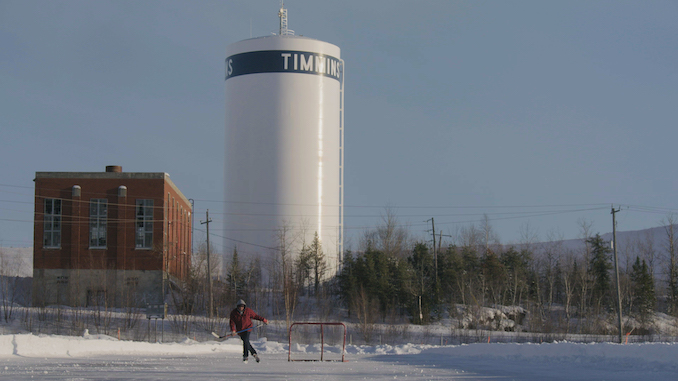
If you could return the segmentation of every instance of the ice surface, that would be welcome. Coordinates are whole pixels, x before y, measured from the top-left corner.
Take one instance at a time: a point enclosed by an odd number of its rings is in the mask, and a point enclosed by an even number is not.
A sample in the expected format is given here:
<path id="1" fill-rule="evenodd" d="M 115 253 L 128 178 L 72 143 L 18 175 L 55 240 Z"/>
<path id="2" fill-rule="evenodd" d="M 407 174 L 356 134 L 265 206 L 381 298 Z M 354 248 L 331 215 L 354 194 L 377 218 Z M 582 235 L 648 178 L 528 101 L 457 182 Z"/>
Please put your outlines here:
<path id="1" fill-rule="evenodd" d="M 86 332 L 80 337 L 24 334 L 0 335 L 0 379 L 16 380 L 41 379 L 73 380 L 80 379 L 166 379 L 170 380 L 229 379 L 268 380 L 273 379 L 308 380 L 396 379 L 421 380 L 451 379 L 590 380 L 610 379 L 621 380 L 674 380 L 678 371 L 678 344 L 654 343 L 621 345 L 608 343 L 583 344 L 563 342 L 543 344 L 494 343 L 451 346 L 436 346 L 415 344 L 366 346 L 347 345 L 347 362 L 287 362 L 287 344 L 261 339 L 252 343 L 262 357 L 262 363 L 242 363 L 242 348 L 238 338 L 219 341 L 198 342 L 188 339 L 178 343 L 151 343 L 123 341 L 104 335 L 90 335 Z"/>

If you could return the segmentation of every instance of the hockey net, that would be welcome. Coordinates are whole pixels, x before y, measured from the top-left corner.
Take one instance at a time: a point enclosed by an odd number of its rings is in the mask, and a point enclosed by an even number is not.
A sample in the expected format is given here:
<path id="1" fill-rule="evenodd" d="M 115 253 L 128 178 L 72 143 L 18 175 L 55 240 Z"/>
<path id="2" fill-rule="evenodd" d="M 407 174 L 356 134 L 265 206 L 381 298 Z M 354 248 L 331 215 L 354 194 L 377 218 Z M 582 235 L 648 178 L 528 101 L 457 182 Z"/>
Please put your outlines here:
<path id="1" fill-rule="evenodd" d="M 331 361 L 346 362 L 345 357 L 346 335 L 346 327 L 344 323 L 336 322 L 296 322 L 290 325 L 289 332 L 289 346 L 288 361 Z"/>

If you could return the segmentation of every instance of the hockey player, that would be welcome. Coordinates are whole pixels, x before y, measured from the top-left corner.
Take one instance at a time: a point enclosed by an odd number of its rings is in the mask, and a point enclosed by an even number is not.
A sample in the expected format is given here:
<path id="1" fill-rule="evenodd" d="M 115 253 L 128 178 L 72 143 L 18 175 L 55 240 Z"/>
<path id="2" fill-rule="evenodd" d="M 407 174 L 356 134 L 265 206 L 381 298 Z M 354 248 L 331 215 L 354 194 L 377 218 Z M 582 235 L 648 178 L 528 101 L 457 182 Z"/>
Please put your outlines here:
<path id="1" fill-rule="evenodd" d="M 243 361 L 248 362 L 248 356 L 250 352 L 257 362 L 260 362 L 260 358 L 251 344 L 249 340 L 250 334 L 253 327 L 252 319 L 261 321 L 265 324 L 267 324 L 268 320 L 258 315 L 251 309 L 247 307 L 245 302 L 242 299 L 237 302 L 236 308 L 230 313 L 230 327 L 233 335 L 238 334 L 241 338 L 243 342 Z"/>

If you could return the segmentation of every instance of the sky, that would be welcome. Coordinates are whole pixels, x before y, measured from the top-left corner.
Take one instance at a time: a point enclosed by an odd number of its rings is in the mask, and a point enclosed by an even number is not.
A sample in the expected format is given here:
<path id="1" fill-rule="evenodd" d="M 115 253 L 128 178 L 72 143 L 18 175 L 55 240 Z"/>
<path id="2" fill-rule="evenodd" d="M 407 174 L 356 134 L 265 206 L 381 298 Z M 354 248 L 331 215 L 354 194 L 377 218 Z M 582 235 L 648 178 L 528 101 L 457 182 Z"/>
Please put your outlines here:
<path id="1" fill-rule="evenodd" d="M 611 206 L 617 208 L 618 231 L 654 228 L 670 213 L 678 211 L 674 190 L 678 187 L 678 168 L 674 165 L 678 93 L 678 4 L 674 1 L 352 1 L 287 0 L 289 28 L 302 35 L 339 45 L 345 65 L 345 213 L 346 249 L 357 249 L 363 233 L 381 223 L 388 210 L 418 239 L 429 239 L 430 217 L 447 244 L 464 228 L 487 217 L 501 243 L 519 243 L 524 236 L 578 238 L 582 220 L 592 224 L 594 233 L 612 231 Z M 120 165 L 128 172 L 167 172 L 186 197 L 195 199 L 195 217 L 204 219 L 207 208 L 214 223 L 210 230 L 220 237 L 223 202 L 238 202 L 223 196 L 225 107 L 224 64 L 226 46 L 240 40 L 277 33 L 279 0 L 256 1 L 72 1 L 0 0 L 0 246 L 31 247 L 35 172 L 102 172 L 107 165 Z M 203 227 L 196 222 L 196 240 L 204 239 Z M 217 251 L 223 240 L 214 239 Z"/>
<path id="2" fill-rule="evenodd" d="M 582 344 L 565 342 L 542 344 L 481 344 L 437 346 L 415 344 L 364 346 L 347 345 L 345 358 L 349 362 L 287 362 L 287 343 L 268 341 L 264 338 L 254 341 L 253 345 L 262 359 L 261 363 L 242 363 L 242 347 L 238 338 L 218 343 L 213 341 L 197 342 L 187 339 L 180 343 L 152 343 L 120 341 L 108 336 L 84 334 L 81 338 L 52 335 L 17 334 L 13 335 L 0 335 L 0 376 L 14 380 L 50 379 L 59 380 L 87 379 L 184 380 L 210 380 L 222 378 L 256 380 L 286 379 L 303 380 L 346 380 L 365 379 L 378 380 L 397 379 L 420 380 L 483 380 L 488 379 L 511 380 L 598 380 L 606 379 L 625 380 L 651 379 L 656 380 L 674 380 L 678 346 L 672 343 L 652 343 L 623 345 L 607 343 Z M 308 358 L 319 358 L 318 348 L 304 346 L 299 349 Z"/>

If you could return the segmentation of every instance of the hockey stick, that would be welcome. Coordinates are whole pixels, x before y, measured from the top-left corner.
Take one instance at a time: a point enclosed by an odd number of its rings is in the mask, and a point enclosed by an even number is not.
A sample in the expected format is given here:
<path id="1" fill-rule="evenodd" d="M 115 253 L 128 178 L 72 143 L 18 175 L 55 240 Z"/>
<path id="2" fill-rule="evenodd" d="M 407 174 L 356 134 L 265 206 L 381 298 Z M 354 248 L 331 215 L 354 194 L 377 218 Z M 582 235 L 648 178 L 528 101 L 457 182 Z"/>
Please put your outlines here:
<path id="1" fill-rule="evenodd" d="M 224 339 L 230 337 L 231 337 L 240 333 L 252 330 L 256 328 L 258 328 L 266 324 L 259 324 L 259 325 L 248 328 L 234 333 L 232 332 L 226 335 L 221 336 L 214 332 L 211 332 L 212 335 L 218 339 Z"/>

